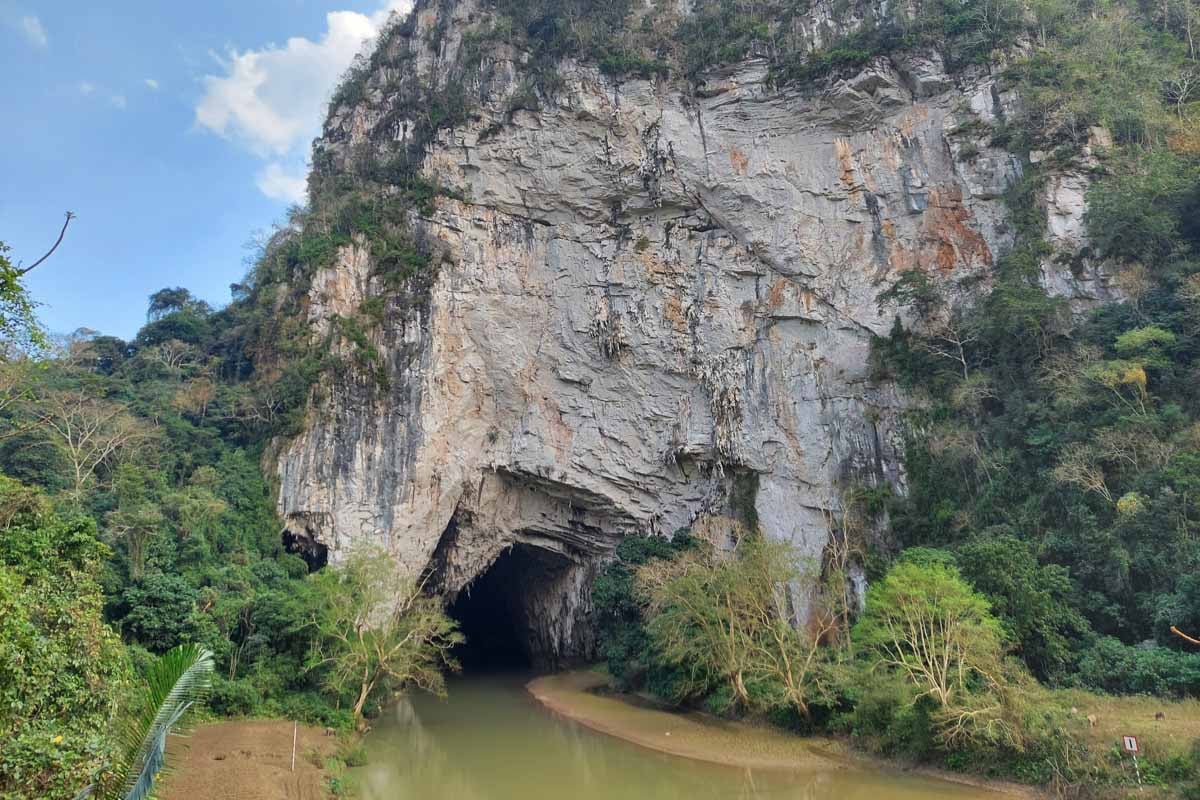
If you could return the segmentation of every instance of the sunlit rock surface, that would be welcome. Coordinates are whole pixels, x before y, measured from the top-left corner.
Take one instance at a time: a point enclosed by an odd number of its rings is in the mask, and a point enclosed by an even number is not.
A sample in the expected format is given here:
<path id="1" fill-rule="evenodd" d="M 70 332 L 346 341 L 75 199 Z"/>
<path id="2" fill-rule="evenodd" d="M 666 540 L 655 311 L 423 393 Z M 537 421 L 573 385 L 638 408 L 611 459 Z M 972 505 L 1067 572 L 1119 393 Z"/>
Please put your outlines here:
<path id="1" fill-rule="evenodd" d="M 391 378 L 382 393 L 365 377 L 323 385 L 302 434 L 287 444 L 278 461 L 280 510 L 292 531 L 326 543 L 334 561 L 360 541 L 383 545 L 413 571 L 434 569 L 440 589 L 453 598 L 517 542 L 555 554 L 555 577 L 531 581 L 523 600 L 541 659 L 552 664 L 591 653 L 589 579 L 622 537 L 632 533 L 670 534 L 705 514 L 738 514 L 733 487 L 759 484 L 751 500 L 763 531 L 819 558 L 847 480 L 904 487 L 899 416 L 906 403 L 893 385 L 872 383 L 868 362 L 870 341 L 907 312 L 877 300 L 903 270 L 922 269 L 957 297 L 963 277 L 986 279 L 1012 239 L 1002 196 L 1022 170 L 1016 157 L 990 146 L 987 126 L 1014 104 L 985 72 L 949 76 L 935 56 L 880 57 L 852 78 L 804 91 L 770 88 L 765 64 L 754 60 L 712 76 L 698 88 L 667 82 L 613 82 L 588 65 L 562 63 L 563 89 L 538 111 L 508 109 L 522 86 L 521 54 L 499 47 L 467 78 L 469 94 L 483 98 L 470 125 L 441 132 L 425 157 L 425 175 L 462 191 L 464 200 L 438 199 L 436 212 L 415 225 L 445 250 L 445 260 L 429 293 L 393 294 L 372 278 L 367 249 L 351 248 L 314 282 L 308 314 L 320 329 L 376 294 L 389 298 L 385 324 L 371 334 Z M 388 107 L 394 68 L 380 68 L 360 105 L 335 109 L 316 153 L 336 161 L 364 151 L 383 159 L 406 141 L 410 122 Z M 465 2 L 420 5 L 414 33 L 387 45 L 415 53 L 403 66 L 434 84 L 456 74 L 462 29 L 480 10 Z M 1048 189 L 1055 229 L 1069 248 L 1081 248 L 1081 176 L 1066 176 Z M 1048 263 L 1045 279 L 1057 291 L 1072 292 L 1081 281 Z M 439 14 L 451 15 L 436 50 L 429 45 Z M 829 37 L 829 20 L 813 29 L 815 43 Z"/>

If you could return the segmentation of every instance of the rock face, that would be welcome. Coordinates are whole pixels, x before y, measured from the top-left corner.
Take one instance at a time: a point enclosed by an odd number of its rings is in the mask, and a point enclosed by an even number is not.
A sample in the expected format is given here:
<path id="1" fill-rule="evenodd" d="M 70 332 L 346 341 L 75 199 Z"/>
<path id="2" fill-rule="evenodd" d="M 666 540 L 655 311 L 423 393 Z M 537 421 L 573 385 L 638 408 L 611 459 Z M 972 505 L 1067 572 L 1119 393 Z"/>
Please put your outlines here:
<path id="1" fill-rule="evenodd" d="M 443 198 L 414 225 L 447 255 L 430 289 L 409 295 L 388 290 L 371 275 L 369 250 L 354 245 L 313 282 L 308 315 L 320 331 L 373 295 L 387 298 L 386 322 L 370 334 L 391 379 L 383 392 L 361 377 L 329 382 L 311 408 L 306 428 L 278 457 L 279 507 L 292 533 L 325 543 L 334 561 L 358 542 L 379 543 L 413 571 L 432 569 L 447 597 L 457 596 L 513 546 L 540 554 L 517 594 L 517 624 L 537 662 L 551 664 L 591 654 L 589 581 L 624 535 L 670 534 L 704 515 L 748 513 L 751 504 L 763 531 L 819 559 L 847 480 L 904 485 L 898 416 L 906 404 L 893 385 L 872 383 L 867 358 L 872 335 L 885 335 L 903 309 L 879 305 L 877 298 L 903 270 L 921 269 L 953 293 L 967 276 L 983 279 L 1011 241 L 1001 196 L 1021 172 L 1020 162 L 976 132 L 1012 103 L 986 74 L 949 76 L 933 56 L 880 58 L 851 79 L 805 91 L 769 88 L 765 64 L 751 60 L 693 87 L 667 82 L 613 81 L 588 64 L 561 63 L 562 88 L 537 111 L 513 109 L 522 84 L 521 54 L 499 46 L 465 77 L 480 100 L 471 123 L 440 132 L 426 151 L 423 174 L 460 192 L 462 199 Z M 387 93 L 396 68 L 382 67 L 367 80 L 366 101 L 334 109 L 316 154 L 335 161 L 366 150 L 379 159 L 405 145 L 412 127 Z M 483 12 L 471 1 L 418 4 L 411 32 L 382 45 L 411 55 L 398 61 L 434 86 L 461 72 L 462 31 Z M 1078 182 L 1063 180 L 1054 209 L 1062 236 L 1078 238 Z"/>

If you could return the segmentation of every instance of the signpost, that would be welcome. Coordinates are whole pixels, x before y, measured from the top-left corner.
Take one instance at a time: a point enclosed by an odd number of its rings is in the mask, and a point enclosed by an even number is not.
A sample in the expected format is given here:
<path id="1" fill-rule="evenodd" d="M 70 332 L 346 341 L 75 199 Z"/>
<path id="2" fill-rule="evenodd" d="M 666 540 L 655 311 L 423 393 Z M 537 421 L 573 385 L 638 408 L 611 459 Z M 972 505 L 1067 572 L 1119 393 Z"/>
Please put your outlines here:
<path id="1" fill-rule="evenodd" d="M 1140 746 L 1136 736 L 1129 735 L 1125 735 L 1122 742 L 1124 751 L 1131 754 L 1139 787 L 1140 789 L 1142 785 L 1140 775 L 1140 769 L 1138 763 L 1137 756 L 1140 751 Z"/>

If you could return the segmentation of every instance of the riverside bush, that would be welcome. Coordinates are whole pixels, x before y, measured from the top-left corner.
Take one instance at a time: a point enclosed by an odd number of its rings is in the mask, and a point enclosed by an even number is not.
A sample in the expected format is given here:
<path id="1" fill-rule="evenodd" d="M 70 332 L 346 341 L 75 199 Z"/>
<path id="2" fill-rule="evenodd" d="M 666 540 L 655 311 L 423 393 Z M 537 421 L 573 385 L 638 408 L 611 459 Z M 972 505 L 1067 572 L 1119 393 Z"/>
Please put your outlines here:
<path id="1" fill-rule="evenodd" d="M 1127 645 L 1112 637 L 1099 637 L 1092 646 L 1083 651 L 1078 660 L 1075 673 L 1071 677 L 1071 683 L 1092 690 L 1115 694 L 1144 694 L 1169 697 L 1200 697 L 1200 654 L 1185 653 L 1158 646 L 1141 647 Z"/>
<path id="2" fill-rule="evenodd" d="M 648 684 L 651 691 L 665 697 L 677 679 L 673 672 L 654 663 L 644 625 L 644 603 L 635 596 L 635 572 L 637 568 L 653 560 L 671 558 L 691 545 L 686 536 L 677 536 L 673 539 L 644 536 L 626 537 L 617 547 L 615 560 L 600 573 L 594 582 L 592 594 L 602 655 L 610 674 L 621 688 L 638 689 Z"/>

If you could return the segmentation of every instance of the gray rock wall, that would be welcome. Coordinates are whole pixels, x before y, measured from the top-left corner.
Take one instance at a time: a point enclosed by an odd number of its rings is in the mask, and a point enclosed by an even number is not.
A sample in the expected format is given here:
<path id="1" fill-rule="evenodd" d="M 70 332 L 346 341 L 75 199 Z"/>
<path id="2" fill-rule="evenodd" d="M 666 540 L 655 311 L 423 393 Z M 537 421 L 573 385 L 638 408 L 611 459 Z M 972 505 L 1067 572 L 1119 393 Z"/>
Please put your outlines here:
<path id="1" fill-rule="evenodd" d="M 358 541 L 381 544 L 414 571 L 435 567 L 445 593 L 459 593 L 515 542 L 553 551 L 573 565 L 550 587 L 530 587 L 530 619 L 540 619 L 539 646 L 563 660 L 589 651 L 587 577 L 629 533 L 671 534 L 704 514 L 730 514 L 730 485 L 739 475 L 758 474 L 756 509 L 763 531 L 819 558 L 846 477 L 904 487 L 898 416 L 906 404 L 894 386 L 871 383 L 868 366 L 869 339 L 886 333 L 903 308 L 879 307 L 877 297 L 903 270 L 922 269 L 952 292 L 969 275 L 985 284 L 997 257 L 1012 242 L 1001 197 L 1022 166 L 976 131 L 1012 103 L 986 74 L 949 77 L 936 57 L 879 58 L 860 74 L 820 91 L 772 90 L 763 62 L 749 61 L 697 88 L 644 81 L 614 82 L 586 64 L 563 63 L 564 88 L 538 111 L 509 111 L 509 99 L 521 89 L 520 54 L 498 50 L 469 79 L 482 101 L 471 124 L 441 132 L 426 154 L 425 175 L 463 191 L 464 200 L 438 199 L 436 212 L 415 224 L 450 254 L 425 301 L 391 302 L 386 324 L 372 333 L 392 378 L 383 395 L 353 376 L 328 382 L 304 432 L 287 445 L 278 461 L 280 510 L 290 526 L 328 544 L 335 560 Z M 319 150 L 336 157 L 364 147 L 384 156 L 404 144 L 412 125 L 389 111 L 387 68 L 369 82 L 368 104 L 335 110 Z M 480 12 L 471 1 L 420 9 L 407 66 L 434 83 L 454 73 L 461 29 Z M 377 292 L 366 250 L 355 246 L 313 284 L 310 317 L 319 328 Z M 1056 222 L 1066 237 L 1079 232 L 1078 179 L 1061 180 Z M 425 43 L 440 14 L 452 17 L 436 50 Z M 1064 292 L 1075 284 L 1047 269 Z"/>

